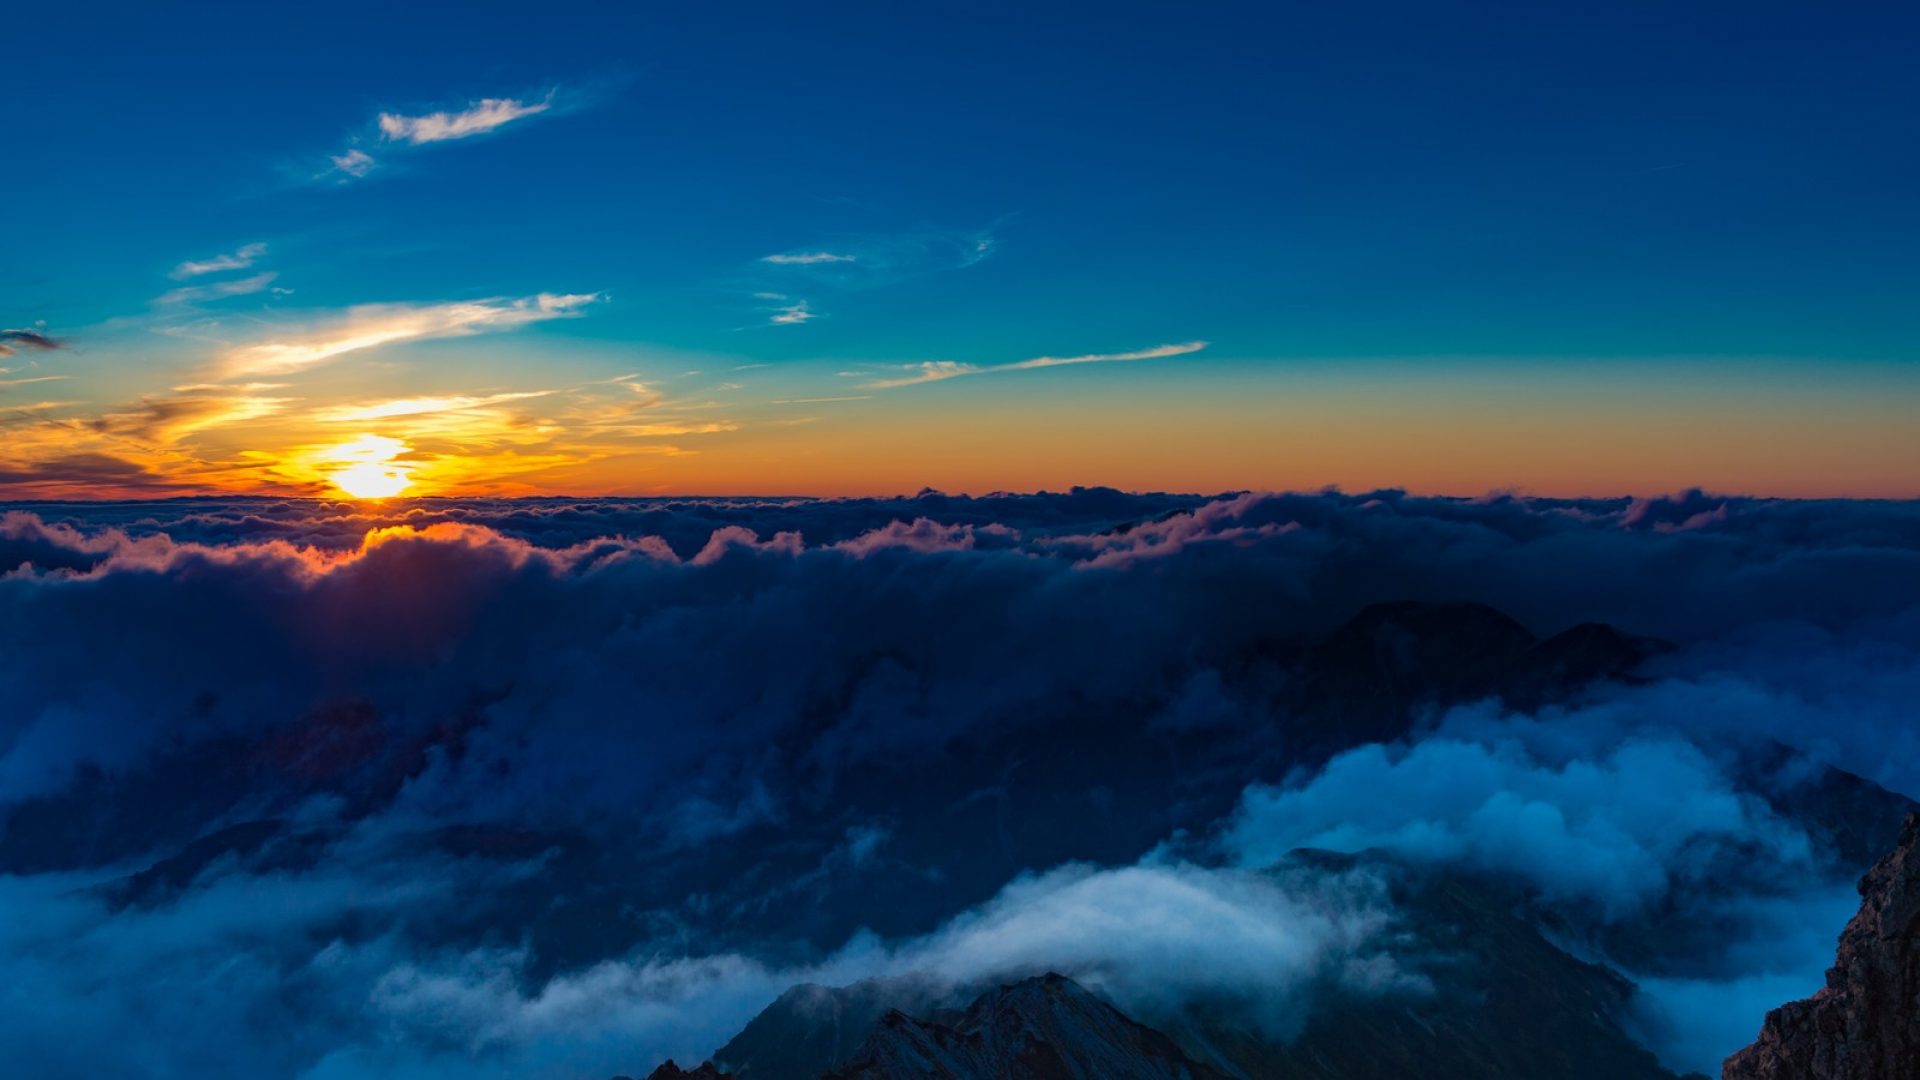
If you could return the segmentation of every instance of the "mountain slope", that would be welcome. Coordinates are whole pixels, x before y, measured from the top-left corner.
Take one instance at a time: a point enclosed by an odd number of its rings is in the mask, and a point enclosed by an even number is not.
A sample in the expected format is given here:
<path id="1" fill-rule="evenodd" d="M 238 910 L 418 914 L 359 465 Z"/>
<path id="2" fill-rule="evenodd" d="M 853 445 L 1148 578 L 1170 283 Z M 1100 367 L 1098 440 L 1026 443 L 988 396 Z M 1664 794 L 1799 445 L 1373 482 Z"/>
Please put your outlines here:
<path id="1" fill-rule="evenodd" d="M 1309 1080 L 1443 1080 L 1671 1080 L 1672 1075 L 1627 1033 L 1622 1022 L 1635 991 L 1631 983 L 1609 969 L 1578 960 L 1550 943 L 1533 925 L 1513 912 L 1507 896 L 1475 878 L 1398 866 L 1382 858 L 1297 851 L 1293 861 L 1334 872 L 1362 869 L 1383 875 L 1400 919 L 1396 958 L 1414 958 L 1433 986 L 1432 994 L 1365 994 L 1331 987 L 1322 991 L 1303 1029 L 1292 1040 L 1276 1040 L 1220 1014 L 1195 1009 L 1169 1032 L 1191 1049 L 1210 1048 L 1209 1061 L 1244 1075 Z"/>

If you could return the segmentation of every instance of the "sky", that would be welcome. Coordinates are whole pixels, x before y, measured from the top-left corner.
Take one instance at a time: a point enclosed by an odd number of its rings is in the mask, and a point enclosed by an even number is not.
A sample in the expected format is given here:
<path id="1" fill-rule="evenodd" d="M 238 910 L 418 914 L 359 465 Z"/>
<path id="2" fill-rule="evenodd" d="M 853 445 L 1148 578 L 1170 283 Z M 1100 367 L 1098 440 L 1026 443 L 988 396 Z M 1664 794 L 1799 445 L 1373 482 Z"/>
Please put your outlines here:
<path id="1" fill-rule="evenodd" d="M 1397 487 L 1424 493 L 1646 494 L 1690 487 L 1779 496 L 1920 496 L 1920 326 L 1913 36 L 1920 14 L 1896 4 L 1320 5 L 463 5 L 455 17 L 406 5 L 39 5 L 10 15 L 0 179 L 0 499 L 171 495 L 882 494 L 1113 487 L 1181 491 Z"/>

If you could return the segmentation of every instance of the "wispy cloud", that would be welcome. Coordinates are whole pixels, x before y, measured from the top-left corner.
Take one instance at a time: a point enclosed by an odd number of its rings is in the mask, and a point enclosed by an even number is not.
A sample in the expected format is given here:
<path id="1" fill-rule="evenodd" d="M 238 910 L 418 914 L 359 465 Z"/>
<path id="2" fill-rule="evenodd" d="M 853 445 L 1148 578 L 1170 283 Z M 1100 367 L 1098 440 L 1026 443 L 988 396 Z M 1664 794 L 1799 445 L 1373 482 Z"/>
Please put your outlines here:
<path id="1" fill-rule="evenodd" d="M 800 266 L 809 266 L 825 264 L 850 263 L 857 261 L 857 256 L 850 254 L 844 254 L 825 252 L 799 252 L 774 254 L 761 257 L 761 262 L 777 265 Z"/>
<path id="2" fill-rule="evenodd" d="M 343 153 L 329 156 L 334 170 L 354 179 L 365 177 L 378 163 L 371 155 L 358 148 L 351 148 Z"/>
<path id="3" fill-rule="evenodd" d="M 807 300 L 788 293 L 804 290 L 857 291 L 885 286 L 902 280 L 971 266 L 988 257 L 995 249 L 995 239 L 988 230 L 921 229 L 894 233 L 836 237 L 822 245 L 764 255 L 755 260 L 753 274 L 742 282 L 757 300 L 778 303 L 768 310 L 767 326 L 798 326 L 823 316 Z"/>
<path id="4" fill-rule="evenodd" d="M 0 379 L 0 388 L 7 388 L 48 382 L 65 380 L 69 376 L 59 375 L 47 375 L 10 379 Z M 0 369 L 0 374 L 6 374 L 8 369 Z"/>
<path id="5" fill-rule="evenodd" d="M 150 443 L 172 444 L 195 432 L 272 415 L 283 409 L 287 399 L 244 394 L 233 395 L 211 393 L 174 396 L 144 396 L 133 406 L 105 413 L 86 424 L 99 434 L 120 436 Z"/>
<path id="6" fill-rule="evenodd" d="M 267 290 L 278 277 L 277 271 L 266 271 L 249 277 L 205 285 L 180 287 L 168 291 L 155 299 L 155 305 L 169 305 L 197 303 L 256 293 Z"/>
<path id="7" fill-rule="evenodd" d="M 639 437 L 655 437 L 678 436 L 723 433 L 737 430 L 739 425 L 735 422 L 726 420 L 716 421 L 682 421 L 669 420 L 629 425 L 618 429 L 618 433 Z"/>
<path id="8" fill-rule="evenodd" d="M 392 154 L 404 154 L 415 148 L 480 136 L 539 114 L 558 114 L 589 103 L 593 92 L 555 87 L 538 98 L 490 97 L 471 101 L 461 108 L 446 108 L 416 113 L 386 110 L 377 113 L 371 125 L 354 134 L 340 152 L 326 155 L 327 164 L 310 175 L 310 182 L 345 184 L 363 179 L 378 171 L 385 173 Z M 366 147 L 373 145 L 384 148 L 378 157 Z"/>
<path id="9" fill-rule="evenodd" d="M 599 294 L 546 294 L 516 299 L 501 298 L 433 304 L 370 304 L 349 308 L 343 315 L 274 339 L 231 349 L 221 357 L 217 368 L 224 379 L 304 370 L 354 351 L 403 342 L 461 336 L 512 329 L 537 322 L 579 315 L 586 305 L 599 299 Z"/>
<path id="10" fill-rule="evenodd" d="M 470 104 L 466 109 L 457 111 L 440 111 L 414 116 L 388 112 L 379 113 L 377 125 L 382 137 L 389 141 L 418 145 L 465 138 L 491 131 L 514 121 L 548 111 L 552 106 L 552 94 L 545 100 L 529 103 L 511 98 L 486 98 Z"/>
<path id="11" fill-rule="evenodd" d="M 48 351 L 64 348 L 63 343 L 38 331 L 25 329 L 0 329 L 0 356 L 15 355 L 22 347 Z"/>
<path id="12" fill-rule="evenodd" d="M 776 309 L 770 320 L 773 325 L 801 325 L 819 316 L 812 311 L 808 302 L 803 299 Z"/>
<path id="13" fill-rule="evenodd" d="M 313 420 L 325 423 L 354 423 L 393 418 L 484 409 L 510 402 L 548 396 L 553 391 L 542 390 L 475 396 L 420 397 L 323 408 L 312 413 Z"/>
<path id="14" fill-rule="evenodd" d="M 258 258 L 266 253 L 268 246 L 264 243 L 250 243 L 229 254 L 218 255 L 208 259 L 183 261 L 168 274 L 177 281 L 212 273 L 250 268 Z"/>
<path id="15" fill-rule="evenodd" d="M 855 290 L 879 287 L 922 275 L 970 267 L 986 259 L 995 251 L 997 242 L 991 231 L 983 229 L 969 230 L 923 229 L 896 233 L 856 235 L 837 238 L 824 245 L 763 256 L 756 263 L 777 269 L 785 282 L 798 275 L 812 282 L 835 288 Z"/>
<path id="16" fill-rule="evenodd" d="M 951 361 L 930 361 L 905 367 L 913 374 L 895 378 L 876 380 L 863 385 L 869 389 L 888 389 L 970 376 L 1082 364 L 1124 362 L 1164 358 L 1191 354 L 1203 350 L 1209 344 L 1203 340 L 1184 343 L 1163 345 L 1148 349 L 1124 353 L 1090 354 L 1067 357 L 1044 356 L 1006 364 L 983 366 Z"/>

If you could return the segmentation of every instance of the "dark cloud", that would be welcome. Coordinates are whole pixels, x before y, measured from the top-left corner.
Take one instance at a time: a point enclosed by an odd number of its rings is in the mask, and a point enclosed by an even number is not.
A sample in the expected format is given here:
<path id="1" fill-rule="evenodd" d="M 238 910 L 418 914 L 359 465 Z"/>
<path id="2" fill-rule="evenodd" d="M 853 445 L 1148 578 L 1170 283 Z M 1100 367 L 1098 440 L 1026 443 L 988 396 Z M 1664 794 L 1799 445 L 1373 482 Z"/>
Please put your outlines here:
<path id="1" fill-rule="evenodd" d="M 1310 987 L 1341 970 L 1417 987 L 1420 961 L 1392 953 L 1394 913 L 1369 883 L 1251 877 L 1295 845 L 1374 850 L 1494 877 L 1571 946 L 1641 977 L 1650 1039 L 1696 1068 L 1780 981 L 1817 976 L 1866 842 L 1841 835 L 1828 765 L 1920 795 L 1905 715 L 1920 667 L 1920 504 L 1759 501 L 1689 493 L 1666 500 L 1431 499 L 1394 492 L 1198 497 L 1086 489 L 1057 494 L 841 500 L 423 500 L 374 505 L 259 499 L 17 504 L 0 521 L 0 889 L 16 918 L 0 936 L 0 978 L 41 988 L 33 1007 L 0 1022 L 0 1043 L 42 1075 L 77 1074 L 132 1057 L 151 1075 L 468 1075 L 479 1061 L 525 1076 L 604 1076 L 667 1054 L 700 1058 L 788 984 L 918 972 L 960 982 L 1061 968 L 1148 1013 L 1186 995 L 1243 994 L 1283 1029 Z M 1369 603 L 1491 604 L 1540 637 L 1596 620 L 1674 643 L 1635 673 L 1521 716 L 1489 703 L 1417 711 L 1385 747 L 1329 743 L 1327 760 L 1296 755 L 1300 661 Z M 130 462 L 74 458 L 70 475 L 135 474 Z M 80 1030 L 146 1031 L 140 1046 L 101 1047 Z M 1405 659 L 1391 622 L 1365 645 Z"/>
<path id="2" fill-rule="evenodd" d="M 0 460 L 0 493 L 10 488 L 36 492 L 55 490 L 80 494 L 102 488 L 163 494 L 181 487 L 135 462 L 104 453 L 86 452 L 56 456 L 23 464 L 7 464 Z"/>
<path id="3" fill-rule="evenodd" d="M 66 347 L 63 342 L 36 331 L 21 329 L 0 329 L 0 356 L 14 355 L 21 347 L 50 351 Z"/>

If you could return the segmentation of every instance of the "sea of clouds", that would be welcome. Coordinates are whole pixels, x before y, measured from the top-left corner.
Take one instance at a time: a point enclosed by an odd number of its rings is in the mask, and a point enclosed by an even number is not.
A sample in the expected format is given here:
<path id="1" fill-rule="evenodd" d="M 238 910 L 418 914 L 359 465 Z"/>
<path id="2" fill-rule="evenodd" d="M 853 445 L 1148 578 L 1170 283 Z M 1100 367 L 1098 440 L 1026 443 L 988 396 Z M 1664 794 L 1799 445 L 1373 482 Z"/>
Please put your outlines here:
<path id="1" fill-rule="evenodd" d="M 1071 493 L 869 500 L 555 500 L 331 504 L 254 500 L 11 505 L 0 516 L 0 1018 L 0 1052 L 31 1076 L 603 1076 L 706 1055 L 790 984 L 916 974 L 959 985 L 1055 968 L 1084 979 L 1146 1017 L 1194 996 L 1239 995 L 1285 1031 L 1328 978 L 1384 993 L 1423 993 L 1418 960 L 1395 956 L 1395 914 L 1377 880 L 1264 872 L 1294 847 L 1369 850 L 1518 883 L 1570 950 L 1618 964 L 1641 984 L 1638 1027 L 1672 1067 L 1707 1070 L 1756 1031 L 1764 1008 L 1817 986 L 1862 868 L 1768 797 L 1831 766 L 1920 798 L 1920 503 L 1726 499 L 1696 492 L 1647 500 L 1432 499 L 1391 492 L 1187 496 Z M 1009 741 L 1028 748 L 1104 730 L 1257 740 L 1273 721 L 1246 675 L 1251 658 L 1326 636 L 1370 602 L 1484 602 L 1543 636 L 1592 620 L 1673 643 L 1646 675 L 1525 716 L 1482 702 L 1426 718 L 1410 738 L 1244 779 L 1212 819 L 1145 842 L 1021 847 L 1042 825 L 1003 808 L 1032 774 L 983 768 L 956 797 L 887 790 Z M 182 851 L 220 830 L 265 820 L 269 839 Z M 1688 928 L 1659 949 L 1629 950 L 1620 937 L 1663 922 Z M 1137 801 L 1139 790 L 1093 776 L 1086 797 Z M 620 931 L 583 942 L 567 928 L 590 924 Z M 855 904 L 893 888 L 913 904 Z"/>

